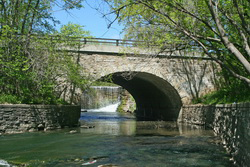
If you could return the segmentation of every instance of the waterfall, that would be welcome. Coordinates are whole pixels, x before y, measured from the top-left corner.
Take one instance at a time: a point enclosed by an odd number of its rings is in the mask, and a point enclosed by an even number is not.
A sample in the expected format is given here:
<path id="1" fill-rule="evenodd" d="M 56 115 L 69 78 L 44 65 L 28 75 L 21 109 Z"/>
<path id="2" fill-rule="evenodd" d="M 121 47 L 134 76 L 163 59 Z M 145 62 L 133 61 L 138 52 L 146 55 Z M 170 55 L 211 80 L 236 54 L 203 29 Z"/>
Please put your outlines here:
<path id="1" fill-rule="evenodd" d="M 120 103 L 119 101 L 118 103 L 112 104 L 110 104 L 104 107 L 102 107 L 98 109 L 89 109 L 86 111 L 91 112 L 116 112 L 117 109 Z"/>
<path id="2" fill-rule="evenodd" d="M 81 105 L 82 111 L 85 110 L 90 111 L 94 111 L 95 109 L 99 109 L 100 111 L 107 110 L 110 108 L 103 108 L 110 105 L 112 105 L 110 109 L 113 107 L 118 106 L 120 101 L 120 97 L 122 89 L 121 87 L 117 86 L 92 86 L 89 90 L 84 92 L 81 99 Z"/>

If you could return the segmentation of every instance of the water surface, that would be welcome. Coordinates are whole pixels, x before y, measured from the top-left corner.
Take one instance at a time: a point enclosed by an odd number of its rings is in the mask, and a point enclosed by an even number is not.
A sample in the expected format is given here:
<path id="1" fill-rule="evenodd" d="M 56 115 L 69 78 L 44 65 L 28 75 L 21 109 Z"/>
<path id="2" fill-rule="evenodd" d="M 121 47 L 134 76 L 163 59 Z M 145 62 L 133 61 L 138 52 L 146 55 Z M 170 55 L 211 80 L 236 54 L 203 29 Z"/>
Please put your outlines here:
<path id="1" fill-rule="evenodd" d="M 50 132 L 39 132 L 0 136 L 0 160 L 10 162 L 28 164 L 33 167 L 39 166 L 43 167 L 63 167 L 67 166 L 78 167 L 84 163 L 96 159 L 96 163 L 87 166 L 93 167 L 97 167 L 98 165 L 111 164 L 123 167 L 215 167 L 230 167 L 229 156 L 221 146 L 217 144 L 217 140 L 212 131 L 196 126 L 192 126 L 178 125 L 172 122 L 142 122 L 136 121 L 132 115 L 126 115 L 113 112 L 88 112 L 81 115 L 81 123 L 87 126 L 75 129 L 77 133 L 70 133 L 71 129 L 67 129 Z M 88 126 L 95 126 L 94 128 L 85 129 Z"/>

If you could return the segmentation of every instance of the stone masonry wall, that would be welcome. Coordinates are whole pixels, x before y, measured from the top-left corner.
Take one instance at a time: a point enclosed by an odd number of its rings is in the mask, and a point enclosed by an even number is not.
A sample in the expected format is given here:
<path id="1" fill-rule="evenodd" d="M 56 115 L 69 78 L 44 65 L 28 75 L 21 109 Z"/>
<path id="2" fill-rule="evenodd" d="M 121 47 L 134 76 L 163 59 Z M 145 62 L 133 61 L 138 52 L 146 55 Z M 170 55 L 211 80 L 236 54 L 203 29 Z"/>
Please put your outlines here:
<path id="1" fill-rule="evenodd" d="M 79 63 L 84 69 L 84 73 L 94 78 L 94 79 L 99 79 L 104 76 L 118 72 L 132 71 L 149 73 L 161 78 L 168 82 L 177 90 L 180 95 L 182 99 L 183 104 L 188 104 L 191 102 L 192 96 L 191 98 L 192 91 L 196 89 L 198 94 L 202 95 L 214 90 L 214 79 L 216 71 L 218 70 L 214 63 L 210 60 L 196 59 L 185 59 L 171 58 L 169 57 L 163 58 L 148 56 L 130 56 L 106 55 L 94 54 L 90 55 L 86 54 L 81 54 Z"/>
<path id="2" fill-rule="evenodd" d="M 230 104 L 210 106 L 208 105 L 199 105 L 183 106 L 179 118 L 179 122 L 204 125 L 212 128 L 217 136 L 219 136 L 224 146 L 231 155 L 234 162 L 238 167 L 249 167 L 250 161 L 250 103 L 241 103 L 239 104 Z"/>
<path id="3" fill-rule="evenodd" d="M 27 105 L 23 104 L 13 105 L 6 104 L 0 106 L 0 133 L 20 133 L 29 131 L 29 132 L 42 130 L 44 131 L 62 128 L 65 127 L 70 127 L 77 126 L 80 116 L 80 106 L 53 105 Z"/>

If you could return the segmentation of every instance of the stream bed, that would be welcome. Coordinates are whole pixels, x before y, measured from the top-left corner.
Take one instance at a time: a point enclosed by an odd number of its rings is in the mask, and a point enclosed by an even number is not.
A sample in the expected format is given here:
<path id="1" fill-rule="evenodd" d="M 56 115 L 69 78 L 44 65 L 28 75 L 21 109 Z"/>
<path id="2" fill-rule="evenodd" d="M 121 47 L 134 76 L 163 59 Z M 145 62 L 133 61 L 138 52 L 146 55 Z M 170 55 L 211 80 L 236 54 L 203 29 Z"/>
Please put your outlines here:
<path id="1" fill-rule="evenodd" d="M 115 112 L 83 112 L 80 121 L 83 126 L 75 129 L 66 129 L 48 132 L 37 132 L 20 134 L 4 135 L 0 136 L 0 166 L 12 166 L 13 162 L 16 166 L 20 166 L 43 167 L 77 167 L 81 166 L 98 167 L 110 166 L 131 167 L 229 167 L 233 166 L 229 160 L 230 158 L 223 147 L 218 144 L 218 140 L 213 134 L 212 130 L 206 130 L 202 127 L 197 126 L 179 125 L 175 122 L 165 122 L 161 121 L 151 122 L 147 122 L 137 121 L 132 115 L 126 114 L 122 114 Z"/>

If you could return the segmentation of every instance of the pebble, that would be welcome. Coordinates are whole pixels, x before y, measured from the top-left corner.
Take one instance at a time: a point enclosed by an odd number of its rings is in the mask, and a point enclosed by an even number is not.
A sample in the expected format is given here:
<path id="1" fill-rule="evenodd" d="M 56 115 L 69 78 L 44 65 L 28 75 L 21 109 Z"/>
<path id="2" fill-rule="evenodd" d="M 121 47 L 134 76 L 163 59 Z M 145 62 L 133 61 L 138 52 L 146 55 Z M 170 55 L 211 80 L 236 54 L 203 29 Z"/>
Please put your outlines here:
<path id="1" fill-rule="evenodd" d="M 43 124 L 39 124 L 38 127 L 39 128 L 44 128 L 44 125 Z"/>
<path id="2" fill-rule="evenodd" d="M 112 164 L 106 164 L 102 165 L 98 165 L 98 167 L 119 167 L 119 166 Z"/>
<path id="3" fill-rule="evenodd" d="M 80 160 L 81 159 L 77 158 L 73 161 L 77 162 L 80 161 Z"/>
<path id="4" fill-rule="evenodd" d="M 87 129 L 94 128 L 96 126 L 91 125 L 93 126 L 89 125 L 82 125 L 79 127 Z"/>
<path id="5" fill-rule="evenodd" d="M 77 133 L 77 131 L 76 130 L 72 130 L 68 133 L 74 134 L 72 133 Z"/>

